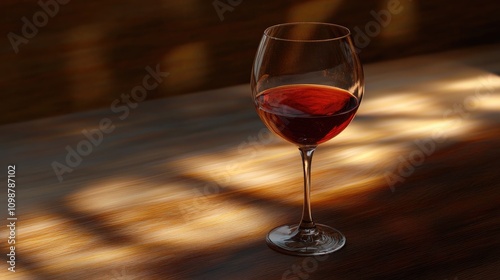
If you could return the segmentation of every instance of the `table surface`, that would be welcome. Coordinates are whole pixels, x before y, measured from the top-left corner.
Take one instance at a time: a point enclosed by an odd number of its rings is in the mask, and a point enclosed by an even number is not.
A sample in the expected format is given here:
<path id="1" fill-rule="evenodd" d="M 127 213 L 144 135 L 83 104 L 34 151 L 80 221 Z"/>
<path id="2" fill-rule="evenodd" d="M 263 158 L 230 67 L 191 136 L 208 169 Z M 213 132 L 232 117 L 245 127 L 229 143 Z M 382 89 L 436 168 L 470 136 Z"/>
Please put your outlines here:
<path id="1" fill-rule="evenodd" d="M 0 264 L 0 279 L 441 279 L 497 279 L 500 272 L 500 171 L 500 90 L 500 45 L 491 45 L 365 65 L 366 93 L 356 118 L 342 134 L 317 149 L 313 162 L 313 212 L 316 222 L 333 226 L 347 236 L 347 246 L 333 254 L 319 258 L 286 256 L 273 251 L 265 245 L 265 234 L 272 228 L 281 224 L 298 222 L 302 206 L 302 173 L 299 153 L 294 146 L 274 137 L 266 130 L 253 109 L 248 85 L 244 85 L 139 103 L 126 118 L 110 108 L 2 126 L 0 138 L 2 165 L 16 164 L 16 273 L 8 272 L 6 261 Z M 110 122 L 114 130 L 102 132 L 102 140 L 96 131 L 103 120 Z M 7 252 L 7 230 L 3 228 L 2 252 Z M 83 133 L 85 129 L 92 135 L 95 144 L 91 144 Z M 7 209 L 6 198 L 1 201 L 1 209 Z M 6 221 L 7 211 L 2 211 L 2 219 Z M 54 165 L 62 175 L 58 180 Z"/>

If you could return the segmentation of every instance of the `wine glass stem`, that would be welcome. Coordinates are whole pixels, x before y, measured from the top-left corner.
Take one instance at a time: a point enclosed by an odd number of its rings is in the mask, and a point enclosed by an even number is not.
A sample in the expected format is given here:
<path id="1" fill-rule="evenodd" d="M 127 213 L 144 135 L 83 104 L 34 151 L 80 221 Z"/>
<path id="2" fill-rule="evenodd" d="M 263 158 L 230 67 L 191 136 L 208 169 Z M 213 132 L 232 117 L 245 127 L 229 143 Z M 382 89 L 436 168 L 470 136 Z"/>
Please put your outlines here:
<path id="1" fill-rule="evenodd" d="M 304 194 L 303 211 L 301 221 L 299 227 L 301 229 L 311 229 L 315 228 L 315 224 L 314 224 L 312 216 L 310 199 L 311 181 L 311 171 L 312 157 L 315 150 L 317 146 L 301 146 L 299 148 L 301 155 L 303 164 L 304 182 Z"/>

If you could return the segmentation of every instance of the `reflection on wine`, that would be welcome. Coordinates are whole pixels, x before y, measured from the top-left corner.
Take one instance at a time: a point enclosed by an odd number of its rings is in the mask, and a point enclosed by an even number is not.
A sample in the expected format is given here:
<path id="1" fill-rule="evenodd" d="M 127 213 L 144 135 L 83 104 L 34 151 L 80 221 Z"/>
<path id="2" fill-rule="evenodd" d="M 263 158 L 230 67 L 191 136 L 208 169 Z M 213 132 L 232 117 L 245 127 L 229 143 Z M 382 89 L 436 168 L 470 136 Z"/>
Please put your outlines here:
<path id="1" fill-rule="evenodd" d="M 358 99 L 347 91 L 339 88 L 321 85 L 303 84 L 294 84 L 272 88 L 264 91 L 257 95 L 255 99 L 258 114 L 266 125 L 270 129 L 281 137 L 288 141 L 301 146 L 308 145 L 317 145 L 327 141 L 336 136 L 346 128 L 355 115 L 359 105 Z"/>

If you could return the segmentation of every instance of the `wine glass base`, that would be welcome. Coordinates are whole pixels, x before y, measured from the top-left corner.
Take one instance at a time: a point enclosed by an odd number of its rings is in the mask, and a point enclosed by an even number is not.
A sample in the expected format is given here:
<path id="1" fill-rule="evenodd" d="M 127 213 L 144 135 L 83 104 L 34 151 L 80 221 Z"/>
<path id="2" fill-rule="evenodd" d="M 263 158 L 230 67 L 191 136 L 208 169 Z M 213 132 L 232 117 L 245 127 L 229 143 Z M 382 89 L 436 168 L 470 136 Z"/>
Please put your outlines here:
<path id="1" fill-rule="evenodd" d="M 299 256 L 313 256 L 329 254 L 338 250 L 344 246 L 346 242 L 345 236 L 337 230 L 326 225 L 316 224 L 315 228 L 309 229 L 299 229 L 299 225 L 284 225 L 275 228 L 268 233 L 266 240 L 269 247 L 278 252 L 290 255 Z"/>

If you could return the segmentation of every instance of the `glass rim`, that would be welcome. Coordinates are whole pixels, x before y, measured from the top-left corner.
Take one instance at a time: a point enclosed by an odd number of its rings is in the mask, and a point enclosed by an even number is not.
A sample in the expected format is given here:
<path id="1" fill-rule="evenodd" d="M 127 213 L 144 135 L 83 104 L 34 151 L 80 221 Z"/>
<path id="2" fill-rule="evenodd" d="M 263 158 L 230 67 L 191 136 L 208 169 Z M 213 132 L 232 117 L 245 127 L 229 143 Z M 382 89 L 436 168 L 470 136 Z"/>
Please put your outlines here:
<path id="1" fill-rule="evenodd" d="M 350 36 L 351 34 L 350 30 L 347 27 L 337 24 L 322 22 L 293 22 L 289 23 L 283 23 L 274 25 L 267 27 L 264 31 L 264 36 L 271 39 L 284 41 L 295 42 L 323 42 L 339 40 L 344 39 Z M 307 25 L 326 26 L 338 28 L 340 30 L 344 30 L 345 34 L 324 39 L 289 39 L 271 35 L 269 34 L 271 30 L 277 28 L 287 26 L 291 26 L 294 25 Z"/>

